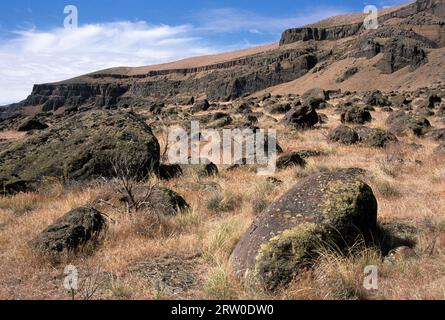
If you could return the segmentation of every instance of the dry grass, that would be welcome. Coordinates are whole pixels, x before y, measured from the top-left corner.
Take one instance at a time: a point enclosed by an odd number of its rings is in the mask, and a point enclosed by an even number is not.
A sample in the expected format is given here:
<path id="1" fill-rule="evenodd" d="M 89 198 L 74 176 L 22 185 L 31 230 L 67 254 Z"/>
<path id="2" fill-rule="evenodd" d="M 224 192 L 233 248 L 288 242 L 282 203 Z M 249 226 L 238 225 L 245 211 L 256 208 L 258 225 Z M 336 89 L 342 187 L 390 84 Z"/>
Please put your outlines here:
<path id="1" fill-rule="evenodd" d="M 222 174 L 218 177 L 201 178 L 181 177 L 161 184 L 178 192 L 185 197 L 192 209 L 173 218 L 129 217 L 112 211 L 106 212 L 116 223 L 111 223 L 105 240 L 93 254 L 76 257 L 70 263 L 78 267 L 81 278 L 86 278 L 94 269 L 113 276 L 93 295 L 92 299 L 166 299 L 170 298 L 259 299 L 263 298 L 284 299 L 445 299 L 445 187 L 443 161 L 432 154 L 437 143 L 412 137 L 403 138 L 397 150 L 382 150 L 359 146 L 346 146 L 331 144 L 326 141 L 326 133 L 340 123 L 338 115 L 327 111 L 331 121 L 323 127 L 304 132 L 291 132 L 278 125 L 279 143 L 286 150 L 315 149 L 325 151 L 326 155 L 309 159 L 307 168 L 290 168 L 276 173 L 275 177 L 283 181 L 281 185 L 271 185 L 251 171 L 242 169 L 227 173 L 221 168 Z M 258 213 L 278 196 L 282 194 L 302 178 L 312 173 L 341 167 L 361 167 L 369 172 L 369 181 L 377 196 L 379 204 L 379 220 L 387 222 L 407 222 L 417 228 L 418 243 L 413 257 L 386 261 L 375 251 L 367 249 L 345 257 L 332 252 L 323 253 L 314 270 L 302 274 L 287 288 L 273 295 L 243 288 L 230 271 L 228 261 L 231 251 Z M 90 189 L 74 188 L 64 190 L 55 182 L 52 192 L 19 194 L 13 197 L 0 197 L 0 299 L 70 299 L 70 295 L 62 287 L 64 265 L 52 265 L 40 259 L 28 247 L 27 242 L 69 210 L 87 203 L 101 192 L 100 187 Z M 179 293 L 171 293 L 153 285 L 146 277 L 131 271 L 131 266 L 138 261 L 151 261 L 165 256 L 176 257 L 180 260 L 190 257 L 196 284 L 192 289 Z M 370 292 L 363 289 L 363 266 L 374 263 L 379 269 L 379 290 Z M 371 126 L 382 127 L 386 114 L 373 112 L 374 120 Z M 412 142 L 423 144 L 420 150 L 409 146 Z M 403 162 L 397 161 L 398 156 L 404 158 Z"/>

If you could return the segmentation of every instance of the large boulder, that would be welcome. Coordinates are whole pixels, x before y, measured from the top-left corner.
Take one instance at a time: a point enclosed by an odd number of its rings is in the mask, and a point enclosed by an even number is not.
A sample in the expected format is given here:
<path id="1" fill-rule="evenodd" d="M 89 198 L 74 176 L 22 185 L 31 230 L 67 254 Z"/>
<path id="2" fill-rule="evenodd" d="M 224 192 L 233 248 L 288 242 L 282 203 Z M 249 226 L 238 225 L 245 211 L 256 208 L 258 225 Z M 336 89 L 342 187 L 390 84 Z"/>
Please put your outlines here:
<path id="1" fill-rule="evenodd" d="M 313 107 L 308 106 L 304 105 L 305 106 L 299 106 L 294 108 L 288 112 L 286 114 L 283 121 L 287 125 L 293 126 L 298 129 L 307 129 L 312 127 L 319 122 L 319 118 L 317 113 Z"/>
<path id="2" fill-rule="evenodd" d="M 156 170 L 158 166 L 160 157 L 160 150 L 159 143 L 149 127 L 135 115 L 115 113 L 107 111 L 94 111 L 86 113 L 74 115 L 51 128 L 11 144 L 4 150 L 0 150 L 0 189 L 12 193 L 32 189 L 44 176 L 56 177 L 68 180 L 88 180 L 99 177 L 112 177 L 115 173 L 113 166 L 113 160 L 128 175 L 135 179 L 144 178 L 152 170 Z"/>
<path id="3" fill-rule="evenodd" d="M 391 102 L 385 97 L 383 95 L 380 91 L 376 90 L 374 91 L 372 91 L 367 94 L 365 100 L 365 104 L 368 106 L 376 106 L 381 107 L 390 106 L 391 104 Z"/>
<path id="4" fill-rule="evenodd" d="M 31 247 L 35 249 L 40 253 L 45 255 L 57 257 L 63 254 L 75 252 L 89 244 L 94 244 L 94 241 L 98 240 L 106 228 L 106 221 L 100 212 L 92 208 L 80 207 L 72 210 L 56 221 L 36 237 L 30 243 Z"/>
<path id="5" fill-rule="evenodd" d="M 386 119 L 386 124 L 390 132 L 396 135 L 402 136 L 408 133 L 412 133 L 417 136 L 421 136 L 425 134 L 429 130 L 431 126 L 430 122 L 424 117 L 414 115 L 410 113 L 406 113 L 402 111 L 391 113 L 391 115 Z"/>
<path id="6" fill-rule="evenodd" d="M 271 291 L 290 282 L 295 275 L 305 268 L 311 267 L 320 249 L 325 245 L 345 250 L 350 246 L 354 245 L 359 238 L 371 241 L 377 228 L 377 201 L 370 187 L 359 179 L 359 173 L 355 170 L 345 169 L 341 170 L 313 175 L 302 180 L 283 196 L 274 202 L 263 212 L 259 216 L 237 245 L 231 256 L 231 264 L 237 275 L 246 281 L 262 285 Z"/>

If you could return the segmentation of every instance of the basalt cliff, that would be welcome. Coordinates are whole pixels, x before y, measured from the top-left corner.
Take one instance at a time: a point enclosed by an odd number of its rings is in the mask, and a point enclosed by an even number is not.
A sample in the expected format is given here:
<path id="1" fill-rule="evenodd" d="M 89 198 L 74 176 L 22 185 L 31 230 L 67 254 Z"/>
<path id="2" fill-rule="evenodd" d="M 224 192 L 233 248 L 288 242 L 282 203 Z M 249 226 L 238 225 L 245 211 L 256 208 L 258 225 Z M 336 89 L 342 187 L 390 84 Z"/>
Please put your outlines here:
<path id="1" fill-rule="evenodd" d="M 413 3 L 381 10 L 379 14 L 379 28 L 370 30 L 364 28 L 365 14 L 354 14 L 334 17 L 311 25 L 284 31 L 279 43 L 229 55 L 217 55 L 203 63 L 197 58 L 167 65 L 136 68 L 118 68 L 101 71 L 57 83 L 35 85 L 32 92 L 26 100 L 3 109 L 0 113 L 0 118 L 4 119 L 25 113 L 74 111 L 80 108 L 103 108 L 110 109 L 142 106 L 159 100 L 180 103 L 191 99 L 204 97 L 211 101 L 228 101 L 267 90 L 282 93 L 294 93 L 314 87 L 363 91 L 374 89 L 389 90 L 409 90 L 442 82 L 445 78 L 445 0 L 419 0 Z M 369 80 L 377 77 L 384 80 L 378 84 Z"/>

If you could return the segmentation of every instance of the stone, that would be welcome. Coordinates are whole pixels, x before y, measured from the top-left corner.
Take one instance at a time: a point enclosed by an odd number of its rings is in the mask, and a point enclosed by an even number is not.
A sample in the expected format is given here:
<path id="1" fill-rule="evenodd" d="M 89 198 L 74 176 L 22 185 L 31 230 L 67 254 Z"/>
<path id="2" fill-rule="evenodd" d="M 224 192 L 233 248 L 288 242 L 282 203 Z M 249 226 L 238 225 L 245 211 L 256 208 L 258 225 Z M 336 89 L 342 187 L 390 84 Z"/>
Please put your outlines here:
<path id="1" fill-rule="evenodd" d="M 144 179 L 150 171 L 156 170 L 159 164 L 160 154 L 159 144 L 150 127 L 133 114 L 127 113 L 116 113 L 109 111 L 93 111 L 74 115 L 61 121 L 52 127 L 21 140 L 11 143 L 7 148 L 0 151 L 0 189 L 10 193 L 33 190 L 44 177 L 55 177 L 67 180 L 86 181 L 102 177 L 106 178 L 115 176 L 116 172 L 113 167 L 113 161 L 119 162 L 125 174 L 134 179 Z"/>
<path id="2" fill-rule="evenodd" d="M 277 160 L 276 165 L 277 169 L 285 169 L 292 166 L 298 166 L 302 167 L 305 166 L 306 162 L 300 155 L 298 152 L 289 152 L 291 153 L 284 154 L 278 157 Z"/>
<path id="3" fill-rule="evenodd" d="M 363 124 L 367 122 L 371 122 L 372 118 L 371 113 L 367 110 L 362 108 L 354 107 L 350 108 L 341 114 L 341 122 L 344 123 Z"/>
<path id="4" fill-rule="evenodd" d="M 328 140 L 332 142 L 338 142 L 344 144 L 354 144 L 358 142 L 359 141 L 359 137 L 357 132 L 351 128 L 344 125 L 340 125 L 329 133 L 328 136 Z"/>
<path id="5" fill-rule="evenodd" d="M 397 137 L 393 134 L 389 132 L 382 129 L 375 128 L 371 128 L 360 126 L 355 128 L 355 131 L 358 133 L 360 142 L 370 147 L 383 148 L 389 145 L 389 144 L 398 142 Z"/>
<path id="6" fill-rule="evenodd" d="M 98 240 L 105 230 L 107 225 L 106 221 L 100 212 L 92 208 L 81 207 L 72 210 L 56 221 L 31 241 L 29 245 L 40 253 L 44 255 L 59 257 L 63 254 L 75 252 L 89 244 L 93 244 L 97 240 Z"/>
<path id="7" fill-rule="evenodd" d="M 298 273 L 312 266 L 321 248 L 327 245 L 336 247 L 343 251 L 354 245 L 358 239 L 363 238 L 367 242 L 372 242 L 373 236 L 377 229 L 377 202 L 372 190 L 368 185 L 359 179 L 355 170 L 342 169 L 336 171 L 317 174 L 303 179 L 284 195 L 274 202 L 258 216 L 250 228 L 238 243 L 231 256 L 230 263 L 237 276 L 247 283 L 259 284 L 273 291 L 284 285 L 288 284 Z"/>
<path id="8" fill-rule="evenodd" d="M 298 129 L 307 129 L 312 127 L 319 122 L 319 118 L 317 113 L 313 107 L 305 106 L 301 106 L 294 108 L 286 113 L 283 121 L 287 125 L 293 126 Z"/>
<path id="9" fill-rule="evenodd" d="M 38 120 L 34 118 L 27 118 L 18 126 L 17 131 L 22 132 L 26 132 L 34 130 L 43 130 L 48 128 L 48 125 L 44 123 L 43 123 Z"/>

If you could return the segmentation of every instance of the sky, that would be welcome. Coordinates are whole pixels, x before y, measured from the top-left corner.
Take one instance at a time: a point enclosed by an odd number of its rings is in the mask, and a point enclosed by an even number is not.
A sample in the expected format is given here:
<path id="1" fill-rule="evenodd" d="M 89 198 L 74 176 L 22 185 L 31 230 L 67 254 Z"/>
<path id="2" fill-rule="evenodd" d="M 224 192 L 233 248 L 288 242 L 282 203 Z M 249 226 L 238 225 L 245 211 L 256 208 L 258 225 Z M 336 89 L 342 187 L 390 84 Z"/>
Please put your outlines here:
<path id="1" fill-rule="evenodd" d="M 138 66 L 162 63 L 189 57 L 235 50 L 278 41 L 282 32 L 288 28 L 300 26 L 339 14 L 362 11 L 367 4 L 382 7 L 408 2 L 405 0 L 371 0 L 365 1 L 339 0 L 255 0 L 231 0 L 221 1 L 199 0 L 166 0 L 162 1 L 138 0 L 72 0 L 68 1 L 52 0 L 16 0 L 0 2 L 0 105 L 21 101 L 30 94 L 33 84 L 60 81 L 97 70 L 119 66 Z M 65 27 L 65 22 L 72 12 L 64 13 L 65 6 L 77 7 L 78 19 L 77 28 Z"/>

